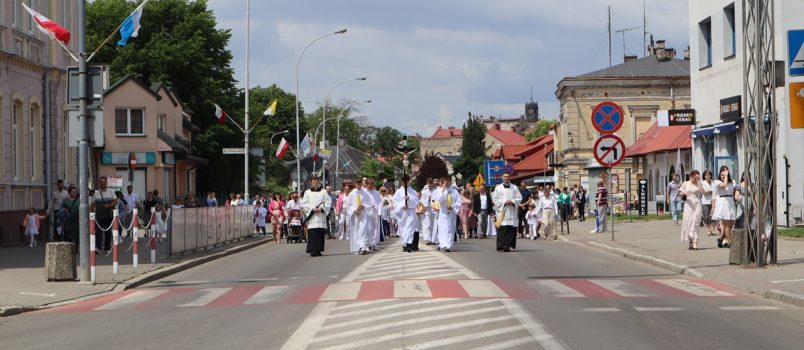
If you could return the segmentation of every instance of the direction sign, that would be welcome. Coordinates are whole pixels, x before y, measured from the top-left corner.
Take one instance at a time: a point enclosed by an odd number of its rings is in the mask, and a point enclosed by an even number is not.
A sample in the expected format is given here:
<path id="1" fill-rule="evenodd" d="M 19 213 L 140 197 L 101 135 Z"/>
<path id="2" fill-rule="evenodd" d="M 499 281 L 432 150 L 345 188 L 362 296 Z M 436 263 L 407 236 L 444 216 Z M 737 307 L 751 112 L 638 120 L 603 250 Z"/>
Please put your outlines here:
<path id="1" fill-rule="evenodd" d="M 505 166 L 505 162 L 502 160 L 486 160 L 484 163 L 484 172 L 485 182 L 487 186 L 494 186 L 502 182 L 503 167 Z"/>
<path id="2" fill-rule="evenodd" d="M 610 101 L 606 101 L 599 104 L 593 109 L 591 117 L 592 123 L 595 129 L 599 132 L 605 134 L 611 134 L 619 130 L 623 123 L 624 119 L 624 114 L 622 108 L 618 105 Z"/>
<path id="3" fill-rule="evenodd" d="M 625 147 L 623 141 L 615 135 L 603 135 L 594 143 L 594 157 L 602 166 L 611 167 L 615 166 L 621 162 L 625 156 Z"/>
<path id="4" fill-rule="evenodd" d="M 244 148 L 223 148 L 223 154 L 228 155 L 236 155 L 238 154 L 243 155 L 246 153 Z"/>
<path id="5" fill-rule="evenodd" d="M 789 76 L 799 76 L 804 75 L 804 30 L 800 29 L 796 30 L 788 30 L 788 54 Z"/>

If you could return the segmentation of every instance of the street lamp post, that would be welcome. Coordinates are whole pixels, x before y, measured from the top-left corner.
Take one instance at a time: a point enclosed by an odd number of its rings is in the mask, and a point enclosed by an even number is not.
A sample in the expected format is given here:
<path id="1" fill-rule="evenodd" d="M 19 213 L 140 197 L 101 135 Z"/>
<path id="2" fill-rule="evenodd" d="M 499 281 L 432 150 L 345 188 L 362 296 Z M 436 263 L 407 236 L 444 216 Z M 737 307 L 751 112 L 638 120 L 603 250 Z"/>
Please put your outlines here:
<path id="1" fill-rule="evenodd" d="M 340 160 L 339 156 L 340 152 L 340 118 L 344 116 L 347 110 L 351 107 L 353 103 L 350 103 L 343 111 L 342 109 L 341 115 L 337 119 L 337 123 L 336 146 L 336 165 L 334 177 L 333 182 L 336 189 L 338 184 L 337 179 L 339 175 L 339 170 Z M 365 100 L 364 103 L 371 103 L 373 100 Z"/>
<path id="2" fill-rule="evenodd" d="M 330 89 L 326 96 L 324 101 L 322 121 L 326 121 L 326 112 L 329 100 L 330 94 L 339 86 L 345 83 L 353 81 L 364 81 L 368 78 L 364 76 L 361 77 L 350 79 L 345 80 L 338 83 Z M 323 127 L 323 134 L 322 138 L 323 144 L 321 145 L 327 146 L 326 139 L 326 124 Z"/>
<path id="3" fill-rule="evenodd" d="M 299 68 L 301 60 L 304 54 L 313 44 L 319 40 L 333 35 L 346 33 L 347 29 L 345 28 L 334 32 L 323 35 L 313 40 L 303 49 L 298 58 L 295 71 L 296 83 L 295 106 L 296 136 L 296 148 L 298 151 L 300 144 L 300 129 L 299 106 Z M 300 155 L 297 155 L 296 165 L 297 177 L 297 191 L 301 193 L 301 160 Z"/>

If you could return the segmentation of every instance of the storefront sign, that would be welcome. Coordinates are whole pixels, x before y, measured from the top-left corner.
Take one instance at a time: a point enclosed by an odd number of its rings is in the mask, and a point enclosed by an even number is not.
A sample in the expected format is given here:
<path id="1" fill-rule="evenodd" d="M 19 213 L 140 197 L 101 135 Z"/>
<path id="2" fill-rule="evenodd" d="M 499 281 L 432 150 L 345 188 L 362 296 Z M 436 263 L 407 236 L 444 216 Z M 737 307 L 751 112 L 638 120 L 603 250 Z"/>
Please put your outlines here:
<path id="1" fill-rule="evenodd" d="M 119 164 L 128 165 L 129 163 L 131 153 L 123 152 L 103 152 L 102 155 L 101 164 L 107 165 L 112 164 Z M 155 164 L 156 160 L 156 152 L 137 152 L 135 153 L 138 165 L 148 165 Z"/>
<path id="2" fill-rule="evenodd" d="M 734 96 L 720 100 L 720 112 L 721 120 L 733 120 L 741 118 L 741 97 L 740 95 Z"/>
<path id="3" fill-rule="evenodd" d="M 643 216 L 648 214 L 648 179 L 640 179 L 639 182 L 638 193 L 639 199 L 639 216 Z"/>
<path id="4" fill-rule="evenodd" d="M 174 153 L 167 152 L 163 152 L 163 158 L 162 160 L 164 164 L 167 164 L 172 165 L 176 164 L 175 155 Z"/>
<path id="5" fill-rule="evenodd" d="M 108 188 L 112 191 L 121 191 L 122 193 L 123 185 L 123 178 L 120 176 L 108 176 L 107 179 L 107 188 Z"/>
<path id="6" fill-rule="evenodd" d="M 679 109 L 677 110 L 669 110 L 669 126 L 682 125 L 693 125 L 694 127 L 696 121 L 695 116 L 695 109 Z"/>

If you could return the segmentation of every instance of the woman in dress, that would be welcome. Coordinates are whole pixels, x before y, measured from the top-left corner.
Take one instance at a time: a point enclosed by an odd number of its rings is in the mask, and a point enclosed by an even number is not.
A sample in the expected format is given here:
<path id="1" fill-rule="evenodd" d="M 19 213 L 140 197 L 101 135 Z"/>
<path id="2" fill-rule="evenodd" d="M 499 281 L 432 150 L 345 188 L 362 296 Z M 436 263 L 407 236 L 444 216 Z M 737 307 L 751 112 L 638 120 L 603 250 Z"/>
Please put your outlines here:
<path id="1" fill-rule="evenodd" d="M 702 204 L 702 222 L 707 228 L 709 236 L 715 236 L 715 222 L 711 220 L 713 201 L 713 195 L 712 172 L 706 169 L 703 173 L 703 180 L 701 183 L 703 189 Z"/>
<path id="2" fill-rule="evenodd" d="M 730 175 L 728 166 L 721 166 L 719 173 L 719 179 L 713 182 L 714 192 L 718 198 L 714 203 L 714 207 L 712 215 L 712 220 L 719 221 L 722 232 L 721 237 L 717 239 L 718 248 L 729 247 L 730 245 L 732 229 L 736 218 L 736 208 L 733 196 L 735 185 Z"/>
<path id="3" fill-rule="evenodd" d="M 689 250 L 698 250 L 699 230 L 699 223 L 701 222 L 702 210 L 702 197 L 704 193 L 704 189 L 700 178 L 700 174 L 697 170 L 693 170 L 690 174 L 689 179 L 682 184 L 679 190 L 682 197 L 686 197 L 685 201 L 681 234 L 681 241 L 689 241 Z"/>
<path id="4" fill-rule="evenodd" d="M 271 201 L 269 205 L 269 209 L 271 216 L 272 230 L 274 237 L 275 243 L 280 243 L 282 238 L 282 231 L 284 220 L 284 213 L 283 209 L 285 204 L 282 197 L 281 193 L 275 192 Z"/>
<path id="5" fill-rule="evenodd" d="M 461 200 L 460 213 L 460 219 L 462 226 L 463 231 L 464 239 L 469 239 L 469 227 L 470 225 L 469 220 L 472 215 L 472 207 L 471 192 L 468 190 L 464 190 L 463 195 Z"/>

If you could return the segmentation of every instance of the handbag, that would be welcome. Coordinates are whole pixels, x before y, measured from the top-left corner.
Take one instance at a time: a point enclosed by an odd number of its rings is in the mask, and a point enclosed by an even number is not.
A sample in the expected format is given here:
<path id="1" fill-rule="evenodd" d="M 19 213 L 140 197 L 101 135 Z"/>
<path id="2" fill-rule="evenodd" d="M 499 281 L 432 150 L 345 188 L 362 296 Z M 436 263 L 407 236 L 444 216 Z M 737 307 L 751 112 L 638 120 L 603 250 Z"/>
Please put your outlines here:
<path id="1" fill-rule="evenodd" d="M 416 210 L 416 214 L 424 214 L 426 210 L 426 209 L 422 203 L 421 202 L 417 204 Z"/>

